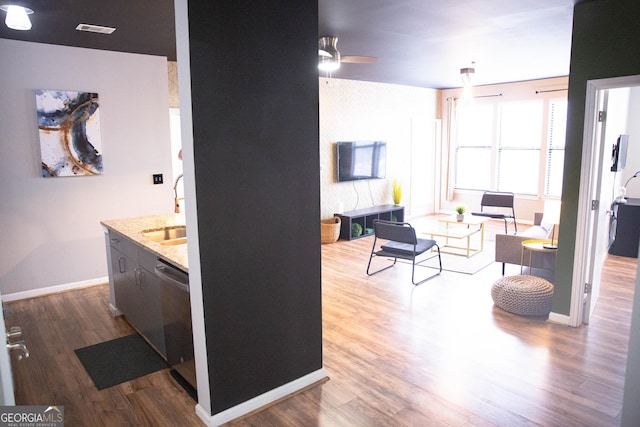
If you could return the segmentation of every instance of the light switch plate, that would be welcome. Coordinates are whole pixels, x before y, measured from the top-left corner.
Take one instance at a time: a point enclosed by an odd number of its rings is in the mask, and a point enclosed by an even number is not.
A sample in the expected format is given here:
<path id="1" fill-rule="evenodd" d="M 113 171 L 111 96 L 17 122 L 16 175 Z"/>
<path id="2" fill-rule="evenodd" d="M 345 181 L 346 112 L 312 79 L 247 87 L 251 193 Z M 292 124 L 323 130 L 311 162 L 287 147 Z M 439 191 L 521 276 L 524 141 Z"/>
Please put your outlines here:
<path id="1" fill-rule="evenodd" d="M 153 174 L 153 184 L 163 184 L 163 174 Z"/>

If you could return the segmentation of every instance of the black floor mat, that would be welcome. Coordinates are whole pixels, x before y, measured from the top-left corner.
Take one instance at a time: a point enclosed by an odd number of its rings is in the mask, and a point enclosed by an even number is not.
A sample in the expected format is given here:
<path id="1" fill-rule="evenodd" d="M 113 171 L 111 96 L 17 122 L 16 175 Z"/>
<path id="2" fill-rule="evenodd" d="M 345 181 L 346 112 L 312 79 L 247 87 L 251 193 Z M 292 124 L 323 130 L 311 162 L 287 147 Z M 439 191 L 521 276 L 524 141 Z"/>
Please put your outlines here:
<path id="1" fill-rule="evenodd" d="M 98 390 L 110 387 L 169 367 L 165 360 L 152 349 L 146 341 L 137 334 L 127 336 L 75 350 L 76 354 Z"/>

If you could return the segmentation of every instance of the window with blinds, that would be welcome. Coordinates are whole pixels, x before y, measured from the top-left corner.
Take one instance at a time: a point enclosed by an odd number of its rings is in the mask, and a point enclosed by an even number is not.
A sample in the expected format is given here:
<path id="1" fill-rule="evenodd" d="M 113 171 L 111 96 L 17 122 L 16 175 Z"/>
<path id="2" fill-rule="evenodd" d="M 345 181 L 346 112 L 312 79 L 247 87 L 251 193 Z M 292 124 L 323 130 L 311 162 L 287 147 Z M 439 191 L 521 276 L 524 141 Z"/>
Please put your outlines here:
<path id="1" fill-rule="evenodd" d="M 564 141 L 566 125 L 566 99 L 539 99 L 506 102 L 483 100 L 456 110 L 456 139 L 454 174 L 455 188 L 460 190 L 507 191 L 522 195 L 560 197 L 564 157 Z"/>

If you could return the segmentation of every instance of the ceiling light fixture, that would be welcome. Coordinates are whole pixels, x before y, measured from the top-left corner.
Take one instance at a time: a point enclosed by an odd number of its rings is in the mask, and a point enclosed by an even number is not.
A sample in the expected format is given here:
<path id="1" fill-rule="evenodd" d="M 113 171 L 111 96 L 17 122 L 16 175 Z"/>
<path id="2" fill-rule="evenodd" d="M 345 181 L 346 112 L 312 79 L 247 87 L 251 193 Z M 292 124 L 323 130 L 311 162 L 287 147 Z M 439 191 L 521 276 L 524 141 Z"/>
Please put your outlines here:
<path id="1" fill-rule="evenodd" d="M 471 67 L 461 68 L 460 71 L 461 78 L 464 86 L 462 94 L 457 107 L 465 107 L 469 105 L 473 102 L 472 87 L 472 82 L 475 72 L 475 62 L 471 62 Z"/>
<path id="2" fill-rule="evenodd" d="M 338 39 L 337 37 L 330 36 L 320 37 L 318 44 L 318 50 L 319 58 L 318 69 L 322 71 L 329 72 L 337 70 L 340 66 L 340 53 L 336 47 Z"/>
<path id="3" fill-rule="evenodd" d="M 465 68 L 462 68 L 460 71 L 462 81 L 465 88 L 472 86 L 472 79 L 475 73 L 475 68 L 473 67 L 469 67 Z M 473 61 L 472 65 L 475 64 Z"/>
<path id="4" fill-rule="evenodd" d="M 32 29 L 32 25 L 28 15 L 34 13 L 34 11 L 28 8 L 16 5 L 1 5 L 0 9 L 6 12 L 6 16 L 5 23 L 7 27 L 15 30 L 19 30 L 23 31 Z"/>

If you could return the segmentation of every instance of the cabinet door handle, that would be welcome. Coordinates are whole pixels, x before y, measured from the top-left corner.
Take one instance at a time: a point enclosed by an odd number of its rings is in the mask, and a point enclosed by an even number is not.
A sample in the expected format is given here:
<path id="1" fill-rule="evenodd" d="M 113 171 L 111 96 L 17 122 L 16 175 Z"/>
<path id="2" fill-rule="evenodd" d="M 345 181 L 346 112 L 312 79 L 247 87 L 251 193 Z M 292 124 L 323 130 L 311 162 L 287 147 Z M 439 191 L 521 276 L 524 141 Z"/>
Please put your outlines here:
<path id="1" fill-rule="evenodd" d="M 141 290 L 144 289 L 144 271 L 141 269 L 136 269 L 135 272 L 136 282 L 136 286 L 140 286 L 139 287 Z"/>
<path id="2" fill-rule="evenodd" d="M 119 272 L 121 273 L 125 273 L 126 271 L 126 262 L 124 257 L 120 257 L 118 261 L 119 263 Z"/>
<path id="3" fill-rule="evenodd" d="M 112 238 L 109 240 L 113 243 L 119 243 L 120 241 L 120 239 L 116 238 Z"/>

